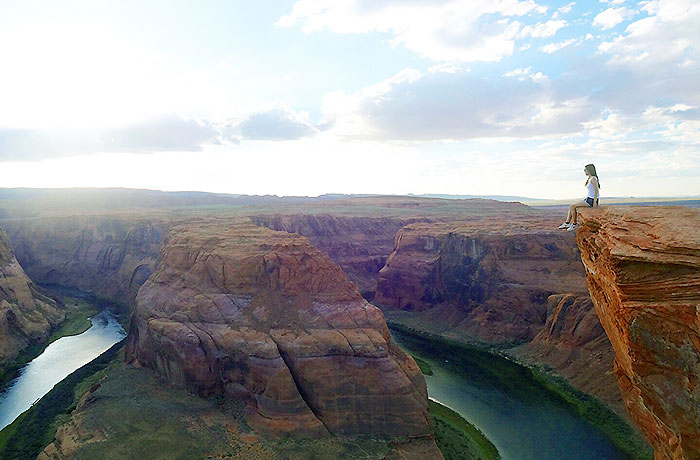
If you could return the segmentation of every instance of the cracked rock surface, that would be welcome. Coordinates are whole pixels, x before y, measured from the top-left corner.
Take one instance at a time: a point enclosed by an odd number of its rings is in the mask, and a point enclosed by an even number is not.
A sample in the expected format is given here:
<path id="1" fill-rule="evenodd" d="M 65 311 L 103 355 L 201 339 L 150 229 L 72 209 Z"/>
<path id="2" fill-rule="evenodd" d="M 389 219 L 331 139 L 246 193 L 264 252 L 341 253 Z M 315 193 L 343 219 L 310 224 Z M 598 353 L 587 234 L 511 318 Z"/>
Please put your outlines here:
<path id="1" fill-rule="evenodd" d="M 680 207 L 616 207 L 599 208 L 582 212 L 577 241 L 586 270 L 588 287 L 598 315 L 615 351 L 615 373 L 624 399 L 631 416 L 655 450 L 655 460 L 689 460 L 700 458 L 700 309 L 700 210 Z"/>
<path id="2" fill-rule="evenodd" d="M 416 363 L 392 342 L 381 311 L 364 300 L 339 267 L 301 236 L 248 224 L 214 220 L 176 226 L 168 234 L 157 270 L 138 292 L 126 353 L 128 361 L 151 368 L 166 381 L 204 396 L 217 395 L 245 399 L 247 421 L 260 433 L 273 436 L 316 437 L 370 433 L 391 436 L 430 437 L 431 431 L 425 382 Z M 436 446 L 430 458 L 442 458 Z"/>

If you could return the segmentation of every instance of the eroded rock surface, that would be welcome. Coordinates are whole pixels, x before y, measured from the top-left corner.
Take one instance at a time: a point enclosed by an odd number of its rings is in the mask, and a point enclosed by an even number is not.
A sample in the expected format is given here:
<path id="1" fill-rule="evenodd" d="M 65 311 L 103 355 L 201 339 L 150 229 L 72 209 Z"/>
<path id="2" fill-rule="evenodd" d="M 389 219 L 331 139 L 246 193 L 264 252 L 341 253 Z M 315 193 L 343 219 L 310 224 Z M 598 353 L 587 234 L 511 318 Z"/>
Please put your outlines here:
<path id="1" fill-rule="evenodd" d="M 289 215 L 278 214 L 274 215 L 262 215 L 250 217 L 254 223 L 276 230 L 299 234 L 305 237 L 317 248 L 326 254 L 343 269 L 349 279 L 356 284 L 365 298 L 373 299 L 377 286 L 377 274 L 384 265 L 393 248 L 396 233 L 402 226 L 427 218 L 365 217 L 339 216 L 324 214 L 295 214 Z"/>
<path id="2" fill-rule="evenodd" d="M 246 224 L 210 222 L 177 226 L 169 233 L 158 269 L 139 291 L 127 346 L 127 360 L 153 369 L 168 382 L 205 396 L 218 394 L 245 399 L 247 418 L 258 432 L 275 436 L 320 437 L 330 434 L 375 434 L 420 437 L 431 437 L 425 382 L 416 363 L 392 342 L 382 314 L 377 308 L 366 302 L 338 266 L 301 236 Z M 436 446 L 431 456 L 442 458 Z"/>
<path id="3" fill-rule="evenodd" d="M 0 228 L 0 371 L 17 356 L 20 351 L 30 345 L 40 343 L 46 340 L 52 328 L 64 320 L 65 315 L 57 306 L 55 302 L 39 293 L 16 259 L 8 238 L 4 231 Z"/>
<path id="4" fill-rule="evenodd" d="M 624 417 L 628 417 L 613 371 L 614 353 L 609 340 L 605 333 L 597 316 L 589 295 L 557 294 L 547 298 L 547 320 L 544 326 L 532 340 L 513 354 L 532 363 L 546 364 L 568 379 L 576 387 L 604 401 Z"/>
<path id="5" fill-rule="evenodd" d="M 460 331 L 473 339 L 486 342 L 530 341 L 540 330 L 547 319 L 547 297 L 557 293 L 585 293 L 583 270 L 572 235 L 544 228 L 555 228 L 553 219 L 533 219 L 512 223 L 496 218 L 447 223 L 415 223 L 402 228 L 396 235 L 395 248 L 379 274 L 375 303 L 387 307 L 419 312 L 429 310 L 425 319 L 442 321 L 450 330 Z"/>
<path id="6" fill-rule="evenodd" d="M 615 374 L 630 414 L 654 449 L 656 459 L 692 460 L 700 458 L 700 290 L 700 211 L 682 207 L 605 207 L 582 212 L 577 241 L 586 270 L 588 287 L 598 315 L 615 351 Z"/>
<path id="7" fill-rule="evenodd" d="M 18 259 L 31 278 L 37 282 L 58 284 L 83 290 L 125 305 L 131 305 L 139 289 L 154 270 L 168 225 L 167 221 L 156 218 L 121 216 L 106 217 L 100 216 L 72 216 L 68 217 L 51 217 L 6 221 L 6 228 L 15 249 Z"/>

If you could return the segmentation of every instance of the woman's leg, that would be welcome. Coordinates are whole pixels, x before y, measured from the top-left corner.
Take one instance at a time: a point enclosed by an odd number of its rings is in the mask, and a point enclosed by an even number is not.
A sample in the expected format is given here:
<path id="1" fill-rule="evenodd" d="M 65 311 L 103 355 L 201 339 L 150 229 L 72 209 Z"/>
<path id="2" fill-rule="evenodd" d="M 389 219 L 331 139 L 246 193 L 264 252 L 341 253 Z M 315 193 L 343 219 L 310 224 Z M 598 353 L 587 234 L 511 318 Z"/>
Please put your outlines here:
<path id="1" fill-rule="evenodd" d="M 570 206 L 570 212 L 569 210 L 570 217 L 569 221 L 573 224 L 577 224 L 577 209 L 580 208 L 589 208 L 590 206 L 585 200 L 581 200 L 581 201 L 574 203 Z"/>

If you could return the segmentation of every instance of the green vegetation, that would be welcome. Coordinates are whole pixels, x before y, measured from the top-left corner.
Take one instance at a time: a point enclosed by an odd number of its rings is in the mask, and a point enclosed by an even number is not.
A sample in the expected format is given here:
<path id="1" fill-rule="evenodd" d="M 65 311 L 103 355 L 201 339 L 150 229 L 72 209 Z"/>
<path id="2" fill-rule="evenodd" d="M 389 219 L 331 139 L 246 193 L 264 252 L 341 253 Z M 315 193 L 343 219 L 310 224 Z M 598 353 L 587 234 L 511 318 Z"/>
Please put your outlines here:
<path id="1" fill-rule="evenodd" d="M 241 460 L 325 460 L 331 458 L 342 460 L 399 460 L 396 448 L 408 442 L 430 442 L 430 440 L 413 440 L 372 436 L 343 436 L 320 439 L 296 439 L 264 440 L 253 433 L 243 418 L 243 402 L 221 397 L 203 399 L 160 383 L 149 370 L 125 365 L 121 341 L 96 359 L 69 376 L 11 425 L 0 431 L 0 458 L 7 460 L 35 458 L 44 447 L 53 441 L 58 426 L 68 422 L 81 397 L 89 391 L 90 395 L 80 409 L 80 433 L 91 433 L 87 439 L 83 438 L 75 456 L 76 460 L 98 458 L 108 460 L 135 458 L 161 459 L 234 458 Z M 499 458 L 494 446 L 475 428 L 453 411 L 436 403 L 431 403 L 430 409 L 437 442 L 447 460 L 495 460 Z"/>
<path id="2" fill-rule="evenodd" d="M 433 372 L 431 367 L 430 364 L 423 360 L 415 356 L 411 355 L 411 356 L 419 367 L 421 371 L 424 375 L 433 375 Z"/>
<path id="3" fill-rule="evenodd" d="M 427 350 L 431 355 L 452 357 L 445 365 L 455 373 L 476 381 L 488 381 L 489 385 L 507 388 L 509 392 L 519 395 L 524 401 L 545 389 L 553 397 L 562 401 L 574 409 L 578 415 L 599 429 L 622 451 L 635 460 L 652 460 L 653 451 L 646 441 L 624 420 L 599 400 L 574 388 L 562 378 L 535 367 L 522 365 L 501 354 L 502 349 L 498 347 L 481 346 L 474 344 L 466 344 L 445 338 L 438 335 L 421 331 L 399 324 L 388 322 L 391 331 L 402 335 L 402 340 L 414 347 Z M 464 372 L 478 368 L 479 372 Z M 505 359 L 494 360 L 494 355 Z"/>
<path id="4" fill-rule="evenodd" d="M 430 401 L 430 412 L 437 443 L 446 460 L 497 460 L 501 458 L 496 448 L 481 431 L 454 411 L 434 401 Z"/>
<path id="5" fill-rule="evenodd" d="M 4 450 L 8 440 L 14 436 L 17 431 L 18 426 L 21 424 L 21 420 L 25 417 L 27 412 L 25 412 L 19 415 L 15 421 L 11 424 L 5 427 L 0 433 L 0 452 L 1 454 Z"/>
<path id="6" fill-rule="evenodd" d="M 632 458 L 640 460 L 653 460 L 653 452 L 647 442 L 635 433 L 634 429 L 615 413 L 608 408 L 603 402 L 573 387 L 561 377 L 553 375 L 536 368 L 530 368 L 534 379 L 549 391 L 571 406 L 582 417 L 603 431 L 616 446 Z"/>
<path id="7" fill-rule="evenodd" d="M 58 291 L 49 288 L 51 296 L 65 312 L 65 321 L 52 331 L 47 340 L 41 343 L 35 343 L 22 350 L 12 362 L 0 371 L 0 392 L 6 384 L 17 377 L 24 366 L 43 353 L 47 346 L 62 337 L 81 334 L 91 327 L 90 317 L 101 311 L 98 304 L 84 299 L 70 296 Z M 32 286 L 34 295 L 46 301 L 51 301 L 43 289 Z"/>
<path id="8" fill-rule="evenodd" d="M 58 384 L 46 395 L 27 411 L 17 421 L 0 432 L 0 438 L 6 437 L 4 448 L 0 452 L 0 458 L 7 460 L 22 460 L 30 458 L 36 458 L 43 448 L 53 441 L 56 429 L 61 422 L 66 420 L 72 410 L 76 407 L 77 401 L 75 390 L 78 385 L 97 372 L 105 368 L 115 356 L 121 347 L 123 341 L 113 346 L 99 357 L 71 374 Z"/>

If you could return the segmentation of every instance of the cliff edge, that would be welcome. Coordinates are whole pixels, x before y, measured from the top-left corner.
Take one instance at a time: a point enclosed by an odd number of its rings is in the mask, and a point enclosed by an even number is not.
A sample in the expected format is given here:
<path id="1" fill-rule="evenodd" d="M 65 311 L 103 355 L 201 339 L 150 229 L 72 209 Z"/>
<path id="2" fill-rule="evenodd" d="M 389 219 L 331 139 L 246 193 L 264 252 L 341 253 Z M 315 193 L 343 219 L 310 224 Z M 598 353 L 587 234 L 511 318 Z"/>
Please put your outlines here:
<path id="1" fill-rule="evenodd" d="M 581 212 L 581 227 L 576 238 L 587 274 L 587 284 L 597 313 L 615 351 L 615 374 L 630 414 L 654 449 L 656 460 L 700 460 L 700 292 L 700 210 L 678 207 L 605 207 Z"/>

